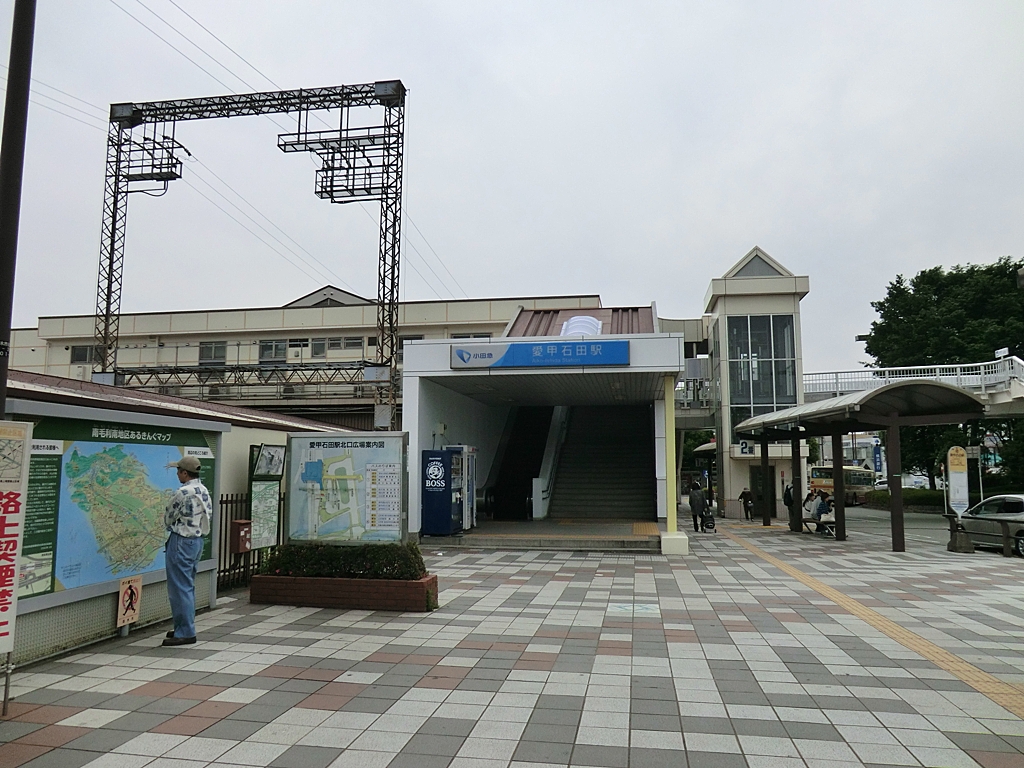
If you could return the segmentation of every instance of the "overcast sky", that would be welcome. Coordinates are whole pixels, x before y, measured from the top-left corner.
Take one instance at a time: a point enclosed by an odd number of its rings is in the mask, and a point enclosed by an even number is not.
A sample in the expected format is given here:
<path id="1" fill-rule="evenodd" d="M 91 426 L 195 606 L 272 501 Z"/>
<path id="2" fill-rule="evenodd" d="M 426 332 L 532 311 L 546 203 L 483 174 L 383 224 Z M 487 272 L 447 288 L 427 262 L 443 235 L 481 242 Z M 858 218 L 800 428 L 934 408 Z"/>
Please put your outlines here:
<path id="1" fill-rule="evenodd" d="M 1024 252 L 1024 3 L 841 3 L 369 2 L 138 0 L 40 0 L 38 12 L 14 324 L 34 327 L 37 316 L 94 312 L 108 104 L 401 79 L 410 91 L 407 104 L 403 299 L 600 293 L 606 306 L 656 303 L 663 317 L 698 317 L 710 278 L 720 275 L 756 244 L 812 284 L 802 306 L 805 371 L 855 367 L 867 357 L 853 336 L 867 331 L 888 281 L 937 264 L 982 263 Z M 293 122 L 281 116 L 180 123 L 176 135 L 195 156 L 164 198 L 131 195 L 122 309 L 137 311 L 280 305 L 330 281 L 372 298 L 376 292 L 377 205 L 332 206 L 313 195 L 315 166 L 310 157 L 276 150 L 276 135 Z M 0 24 L 5 63 L 13 2 L 3 0 Z M 189 18 L 185 11 L 246 59 L 255 71 Z"/>

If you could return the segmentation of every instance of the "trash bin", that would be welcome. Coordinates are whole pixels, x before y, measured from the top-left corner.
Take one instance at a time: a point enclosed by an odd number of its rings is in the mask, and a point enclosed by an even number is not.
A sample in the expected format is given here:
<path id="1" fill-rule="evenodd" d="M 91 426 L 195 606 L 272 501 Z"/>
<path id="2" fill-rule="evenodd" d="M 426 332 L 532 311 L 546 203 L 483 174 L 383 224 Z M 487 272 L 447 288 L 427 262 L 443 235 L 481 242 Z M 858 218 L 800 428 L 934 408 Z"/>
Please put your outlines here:
<path id="1" fill-rule="evenodd" d="M 252 521 L 245 519 L 231 520 L 230 550 L 232 554 L 238 554 L 251 551 L 252 534 Z"/>

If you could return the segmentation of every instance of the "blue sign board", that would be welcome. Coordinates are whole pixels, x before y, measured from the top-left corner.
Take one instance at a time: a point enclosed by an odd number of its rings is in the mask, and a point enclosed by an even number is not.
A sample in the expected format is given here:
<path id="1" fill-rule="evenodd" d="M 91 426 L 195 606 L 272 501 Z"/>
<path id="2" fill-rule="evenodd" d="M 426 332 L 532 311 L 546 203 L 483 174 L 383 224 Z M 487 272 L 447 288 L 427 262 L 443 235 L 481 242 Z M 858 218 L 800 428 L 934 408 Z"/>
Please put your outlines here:
<path id="1" fill-rule="evenodd" d="M 882 473 L 883 470 L 882 465 L 881 449 L 880 445 L 875 445 L 873 451 L 873 455 L 874 471 L 878 474 Z"/>
<path id="2" fill-rule="evenodd" d="M 629 352 L 629 340 L 617 340 L 574 338 L 556 341 L 455 345 L 451 346 L 451 365 L 452 369 L 563 367 L 628 366 L 630 361 Z"/>

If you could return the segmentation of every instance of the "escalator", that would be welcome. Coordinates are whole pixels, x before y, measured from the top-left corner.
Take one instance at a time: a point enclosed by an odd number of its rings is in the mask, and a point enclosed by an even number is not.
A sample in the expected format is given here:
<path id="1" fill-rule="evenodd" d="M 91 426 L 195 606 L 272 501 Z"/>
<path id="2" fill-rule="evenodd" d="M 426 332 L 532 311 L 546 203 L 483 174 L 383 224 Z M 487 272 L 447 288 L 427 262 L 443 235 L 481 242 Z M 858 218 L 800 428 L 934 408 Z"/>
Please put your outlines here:
<path id="1" fill-rule="evenodd" d="M 517 408 L 508 442 L 505 449 L 497 480 L 491 491 L 490 505 L 495 520 L 528 520 L 532 510 L 531 496 L 533 478 L 538 476 L 540 469 L 553 411 L 552 407 L 524 407 Z"/>

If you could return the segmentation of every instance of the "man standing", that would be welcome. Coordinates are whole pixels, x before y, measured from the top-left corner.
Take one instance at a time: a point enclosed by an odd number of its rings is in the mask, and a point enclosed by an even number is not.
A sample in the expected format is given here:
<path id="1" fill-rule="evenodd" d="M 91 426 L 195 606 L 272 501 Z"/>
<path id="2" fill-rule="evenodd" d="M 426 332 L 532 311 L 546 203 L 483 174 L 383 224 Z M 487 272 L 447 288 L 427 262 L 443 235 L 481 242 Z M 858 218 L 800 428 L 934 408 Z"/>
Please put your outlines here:
<path id="1" fill-rule="evenodd" d="M 195 618 L 195 577 L 203 546 L 203 536 L 209 533 L 212 515 L 212 503 L 209 492 L 199 479 L 201 464 L 195 456 L 186 456 L 168 467 L 177 467 L 177 478 L 182 485 L 173 495 L 166 508 L 164 522 L 169 535 L 165 548 L 165 564 L 168 594 L 174 627 L 167 635 L 162 644 L 166 646 L 176 646 L 196 643 Z"/>

